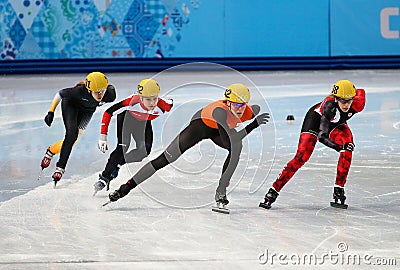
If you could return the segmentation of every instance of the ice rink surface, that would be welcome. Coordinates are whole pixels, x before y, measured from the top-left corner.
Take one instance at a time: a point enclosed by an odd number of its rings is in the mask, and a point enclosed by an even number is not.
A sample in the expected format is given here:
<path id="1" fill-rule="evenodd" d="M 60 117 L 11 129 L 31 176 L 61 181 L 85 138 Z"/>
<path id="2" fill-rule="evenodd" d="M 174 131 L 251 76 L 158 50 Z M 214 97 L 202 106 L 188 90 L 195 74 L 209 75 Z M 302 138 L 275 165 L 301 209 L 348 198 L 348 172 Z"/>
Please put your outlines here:
<path id="1" fill-rule="evenodd" d="M 85 134 L 78 142 L 72 152 L 63 178 L 54 190 L 51 178 L 58 156 L 54 158 L 50 167 L 44 171 L 44 177 L 37 181 L 41 160 L 48 146 L 65 135 L 59 106 L 53 125 L 49 128 L 43 121 L 53 97 L 59 89 L 71 86 L 84 78 L 85 74 L 2 76 L 0 80 L 0 228 L 1 236 L 0 269 L 317 269 L 398 269 L 400 264 L 400 70 L 344 70 L 340 71 L 305 71 L 245 72 L 243 76 L 229 72 L 203 71 L 171 72 L 159 77 L 163 95 L 174 99 L 175 105 L 171 112 L 152 122 L 155 136 L 152 154 L 141 163 L 125 165 L 111 185 L 111 191 L 126 181 L 146 162 L 157 156 L 189 121 L 193 113 L 211 101 L 221 98 L 225 87 L 238 81 L 250 85 L 252 96 L 251 104 L 261 104 L 262 110 L 272 113 L 271 121 L 253 132 L 245 140 L 241 160 L 229 187 L 230 215 L 211 212 L 215 190 L 226 152 L 205 141 L 187 152 L 175 163 L 163 169 L 124 198 L 103 208 L 101 204 L 107 201 L 108 192 L 102 191 L 92 198 L 93 184 L 104 167 L 110 153 L 102 154 L 97 147 L 102 112 L 110 105 L 104 105 L 97 110 Z M 283 189 L 277 201 L 270 210 L 259 208 L 258 204 L 283 167 L 294 155 L 303 118 L 308 108 L 322 100 L 330 91 L 331 85 L 340 79 L 350 79 L 357 87 L 366 89 L 367 101 L 365 109 L 348 121 L 354 136 L 356 147 L 346 187 L 348 210 L 330 208 L 338 154 L 319 143 L 309 161 Z M 117 87 L 117 101 L 131 94 L 140 79 L 156 74 L 108 74 L 109 81 Z M 109 140 L 112 150 L 116 143 L 114 117 L 110 125 Z M 294 123 L 288 124 L 285 117 L 289 114 L 295 115 Z"/>

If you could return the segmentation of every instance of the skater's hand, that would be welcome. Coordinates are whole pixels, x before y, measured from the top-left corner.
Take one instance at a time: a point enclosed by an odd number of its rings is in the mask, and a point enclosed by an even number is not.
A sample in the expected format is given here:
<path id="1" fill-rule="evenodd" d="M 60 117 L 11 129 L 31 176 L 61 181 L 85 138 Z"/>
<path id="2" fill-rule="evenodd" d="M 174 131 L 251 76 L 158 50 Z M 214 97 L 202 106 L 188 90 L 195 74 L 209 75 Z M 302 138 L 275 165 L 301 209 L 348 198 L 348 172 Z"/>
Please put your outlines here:
<path id="1" fill-rule="evenodd" d="M 100 138 L 98 142 L 98 147 L 101 152 L 105 153 L 108 149 L 107 135 L 106 134 L 102 134 L 101 133 Z"/>
<path id="2" fill-rule="evenodd" d="M 50 112 L 50 110 L 46 116 L 45 116 L 44 120 L 46 124 L 50 127 L 53 121 L 54 117 L 54 112 Z"/>
<path id="3" fill-rule="evenodd" d="M 355 145 L 351 142 L 346 142 L 342 147 L 341 151 L 348 151 L 353 152 L 355 147 Z"/>
<path id="4" fill-rule="evenodd" d="M 257 127 L 262 124 L 266 124 L 267 123 L 269 118 L 270 118 L 269 113 L 265 112 L 267 113 L 263 113 L 255 117 L 254 121 L 253 122 Z"/>

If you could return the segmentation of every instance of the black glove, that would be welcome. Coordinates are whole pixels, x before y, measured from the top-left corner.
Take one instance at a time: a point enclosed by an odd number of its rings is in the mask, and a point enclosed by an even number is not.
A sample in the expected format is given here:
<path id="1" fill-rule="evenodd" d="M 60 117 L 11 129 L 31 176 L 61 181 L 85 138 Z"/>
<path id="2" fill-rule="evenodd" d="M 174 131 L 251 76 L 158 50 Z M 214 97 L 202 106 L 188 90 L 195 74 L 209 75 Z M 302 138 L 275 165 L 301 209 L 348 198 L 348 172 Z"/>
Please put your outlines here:
<path id="1" fill-rule="evenodd" d="M 46 124 L 50 127 L 53 121 L 54 117 L 54 112 L 50 112 L 50 110 L 46 116 L 45 116 L 44 120 Z"/>
<path id="2" fill-rule="evenodd" d="M 253 120 L 253 124 L 257 127 L 262 124 L 266 124 L 267 123 L 269 118 L 270 118 L 269 113 L 263 113 L 255 117 L 254 122 Z"/>
<path id="3" fill-rule="evenodd" d="M 351 142 L 346 142 L 342 147 L 341 151 L 348 151 L 353 152 L 353 151 L 355 147 L 355 145 Z"/>
<path id="4" fill-rule="evenodd" d="M 263 113 L 255 117 L 255 119 L 249 124 L 245 127 L 246 133 L 247 134 L 248 134 L 253 130 L 258 127 L 262 124 L 266 124 L 267 123 L 270 116 L 269 117 L 269 113 Z"/>

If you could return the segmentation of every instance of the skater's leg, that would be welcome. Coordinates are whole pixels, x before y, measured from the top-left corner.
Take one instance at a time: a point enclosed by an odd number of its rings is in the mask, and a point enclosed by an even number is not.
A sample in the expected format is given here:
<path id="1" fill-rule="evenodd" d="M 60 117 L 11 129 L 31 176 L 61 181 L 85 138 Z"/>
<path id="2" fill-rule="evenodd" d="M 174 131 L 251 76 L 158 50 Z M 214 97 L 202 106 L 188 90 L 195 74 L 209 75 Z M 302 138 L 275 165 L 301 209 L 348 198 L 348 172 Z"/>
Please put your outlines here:
<path id="1" fill-rule="evenodd" d="M 197 130 L 196 125 L 192 123 L 187 127 L 174 139 L 163 153 L 155 159 L 148 163 L 137 172 L 132 178 L 136 183 L 137 185 L 141 183 L 151 176 L 160 169 L 177 160 L 184 152 L 192 147 L 200 141 L 202 136 L 198 135 L 203 133 Z"/>
<path id="2" fill-rule="evenodd" d="M 53 154 L 54 155 L 59 154 L 61 151 L 62 145 L 64 141 L 64 139 L 61 139 L 54 144 L 50 146 L 49 145 L 49 149 Z M 85 129 L 79 129 L 78 134 L 78 136 L 73 145 L 73 148 L 77 142 L 84 133 L 85 131 Z"/>
<path id="3" fill-rule="evenodd" d="M 62 139 L 58 141 L 54 144 L 49 147 L 49 149 L 55 156 L 55 154 L 59 154 L 61 150 L 64 139 Z"/>
<path id="4" fill-rule="evenodd" d="M 50 146 L 49 147 L 46 151 L 46 153 L 42 160 L 41 164 L 42 170 L 48 167 L 49 166 L 51 161 L 54 156 L 55 155 L 60 153 L 64 139 L 57 141 L 56 143 Z M 74 146 L 79 139 L 83 134 L 85 130 L 83 129 L 79 129 L 78 134 L 78 136 L 74 143 L 72 147 Z"/>
<path id="5" fill-rule="evenodd" d="M 151 123 L 151 121 L 141 122 L 140 128 L 138 127 L 134 128 L 132 134 L 134 139 L 136 143 L 136 148 L 126 153 L 125 158 L 127 163 L 138 162 L 142 161 L 142 160 L 150 154 L 153 142 L 153 131 Z"/>
<path id="6" fill-rule="evenodd" d="M 184 152 L 202 140 L 210 137 L 208 133 L 212 130 L 208 128 L 199 120 L 193 120 L 171 143 L 163 153 L 155 159 L 149 162 L 142 167 L 126 184 L 121 185 L 120 189 L 116 190 L 116 191 L 109 195 L 110 201 L 114 201 L 119 199 L 123 197 L 128 194 L 130 190 L 134 188 L 141 183 L 152 176 L 156 171 L 164 167 L 178 159 Z"/>
<path id="7" fill-rule="evenodd" d="M 278 196 L 280 191 L 284 186 L 293 176 L 309 159 L 315 147 L 317 140 L 317 136 L 307 132 L 301 133 L 297 150 L 295 157 L 290 161 L 287 164 L 277 179 L 269 190 L 265 196 L 264 201 L 259 204 L 259 206 L 267 209 L 271 208 L 271 204 L 276 200 Z"/>
<path id="8" fill-rule="evenodd" d="M 301 133 L 296 154 L 292 160 L 288 162 L 279 176 L 273 184 L 275 191 L 279 192 L 284 186 L 293 176 L 309 159 L 315 147 L 317 140 L 318 140 L 316 136 L 309 133 Z"/>
<path id="9" fill-rule="evenodd" d="M 224 146 L 219 136 L 216 137 L 211 138 L 214 143 L 223 148 L 228 150 L 229 153 L 224 163 L 221 176 L 219 180 L 219 184 L 216 191 L 216 201 L 218 197 L 219 198 L 226 197 L 226 190 L 230 183 L 231 178 L 233 174 L 236 169 L 240 159 L 240 155 L 242 150 L 242 141 L 240 141 L 228 148 Z"/>
<path id="10" fill-rule="evenodd" d="M 64 140 L 61 147 L 60 156 L 56 166 L 60 168 L 65 169 L 68 160 L 73 146 L 78 137 L 79 130 L 78 125 L 78 110 L 75 106 L 71 105 L 66 101 L 62 100 L 62 112 L 63 120 L 66 132 L 65 135 Z"/>
<path id="11" fill-rule="evenodd" d="M 125 154 L 130 144 L 132 134 L 133 126 L 128 122 L 124 119 L 128 119 L 128 113 L 124 112 L 117 116 L 117 146 L 110 155 L 104 170 L 101 174 L 104 178 L 111 180 L 111 175 L 118 165 L 122 165 L 125 164 Z"/>
<path id="12" fill-rule="evenodd" d="M 56 169 L 52 177 L 55 183 L 56 184 L 61 178 L 65 172 L 65 168 L 71 152 L 72 148 L 76 142 L 79 137 L 83 134 L 93 114 L 94 113 L 87 113 L 78 111 L 78 109 L 63 100 L 62 103 L 62 111 L 64 123 L 66 131 L 65 137 L 61 147 L 60 156 L 58 161 L 56 165 Z"/>
<path id="13" fill-rule="evenodd" d="M 347 179 L 348 174 L 350 169 L 352 158 L 352 152 L 346 151 L 344 151 L 340 153 L 340 154 L 337 167 L 337 172 L 335 184 L 341 187 L 344 187 Z"/>
<path id="14" fill-rule="evenodd" d="M 349 170 L 351 165 L 352 155 L 352 150 L 344 150 L 340 152 L 337 168 L 337 173 L 336 178 L 333 195 L 334 202 L 331 202 L 331 206 L 339 208 L 343 208 L 345 209 L 348 207 L 345 203 L 346 198 L 344 188 L 347 178 Z M 337 127 L 331 131 L 330 135 L 330 139 L 336 143 L 340 145 L 344 145 L 346 143 L 353 143 L 353 138 L 352 133 L 350 129 L 346 123 Z"/>
<path id="15" fill-rule="evenodd" d="M 108 179 L 110 179 L 112 173 L 117 166 L 118 165 L 122 165 L 125 163 L 123 157 L 124 156 L 123 152 L 124 152 L 123 148 L 124 148 L 122 145 L 118 144 L 117 146 L 110 155 L 110 156 L 104 169 L 102 173 L 101 174 Z"/>
<path id="16" fill-rule="evenodd" d="M 352 151 L 345 150 L 340 152 L 339 158 L 337 166 L 337 173 L 336 178 L 335 185 L 342 187 L 345 185 L 350 168 L 352 159 Z M 353 138 L 352 133 L 348 125 L 344 124 L 336 128 L 331 132 L 330 137 L 335 143 L 342 145 L 348 142 L 353 143 Z"/>

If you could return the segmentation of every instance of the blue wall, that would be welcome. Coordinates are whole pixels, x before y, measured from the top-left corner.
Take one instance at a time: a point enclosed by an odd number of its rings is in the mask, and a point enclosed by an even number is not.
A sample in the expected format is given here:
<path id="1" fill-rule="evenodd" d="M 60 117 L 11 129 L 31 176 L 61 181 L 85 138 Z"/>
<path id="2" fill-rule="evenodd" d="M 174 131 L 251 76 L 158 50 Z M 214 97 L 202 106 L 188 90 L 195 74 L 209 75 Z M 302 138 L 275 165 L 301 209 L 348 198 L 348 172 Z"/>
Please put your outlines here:
<path id="1" fill-rule="evenodd" d="M 303 1 L 283 0 L 254 0 L 250 1 L 242 0 L 230 1 L 204 1 L 198 11 L 198 16 L 194 16 L 187 28 L 182 30 L 184 38 L 177 47 L 174 56 L 185 57 L 256 57 L 261 56 L 265 57 L 274 56 L 328 56 L 329 52 L 329 0 L 307 0 Z"/>
<path id="2" fill-rule="evenodd" d="M 150 69 L 158 70 L 176 64 L 199 60 L 216 62 L 234 67 L 263 68 L 319 68 L 350 67 L 398 67 L 400 52 L 400 0 L 250 0 L 114 0 L 34 0 L 28 1 L 2 0 L 0 4 L 0 47 L 1 52 L 0 73 L 35 72 L 35 68 L 60 71 L 76 71 L 93 68 L 99 65 L 110 71 Z"/>

